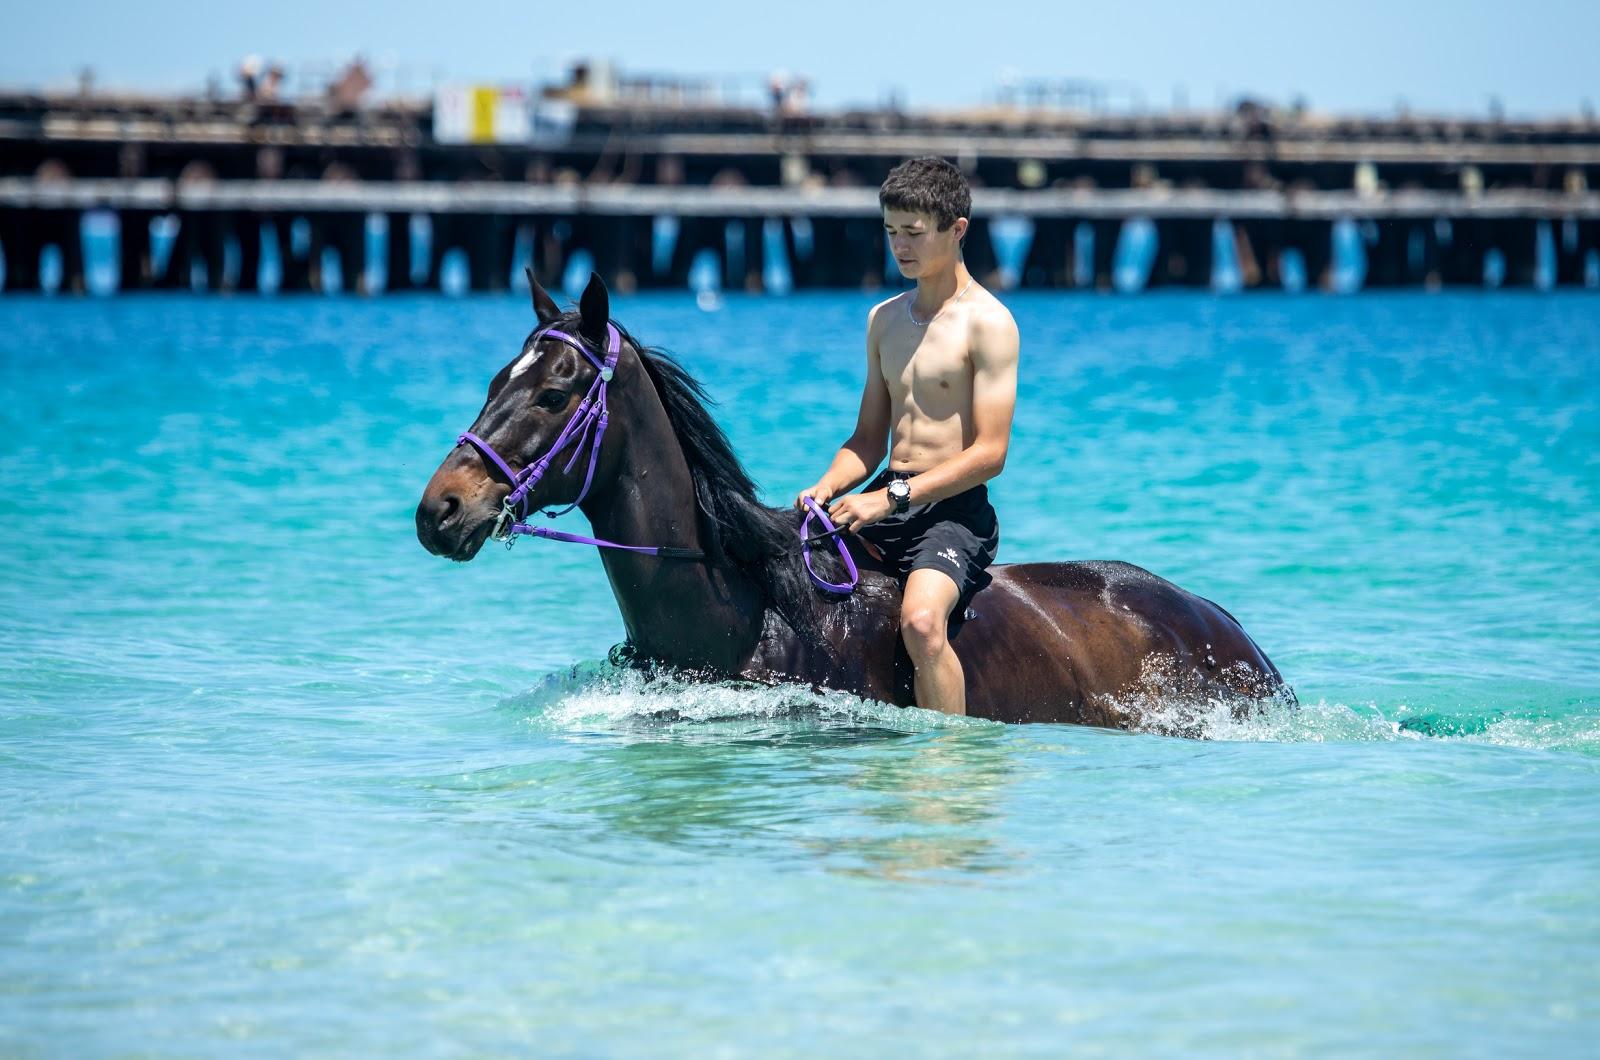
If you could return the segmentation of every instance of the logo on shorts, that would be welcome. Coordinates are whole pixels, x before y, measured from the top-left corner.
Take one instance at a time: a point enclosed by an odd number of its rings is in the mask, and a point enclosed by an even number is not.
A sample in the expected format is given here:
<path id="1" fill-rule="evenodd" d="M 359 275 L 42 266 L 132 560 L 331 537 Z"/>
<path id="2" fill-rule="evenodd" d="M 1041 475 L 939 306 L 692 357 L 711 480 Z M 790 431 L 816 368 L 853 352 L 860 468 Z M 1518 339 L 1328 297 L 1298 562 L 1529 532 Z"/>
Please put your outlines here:
<path id="1" fill-rule="evenodd" d="M 950 561 L 953 565 L 960 566 L 960 560 L 958 554 L 954 548 L 948 548 L 936 554 Z"/>

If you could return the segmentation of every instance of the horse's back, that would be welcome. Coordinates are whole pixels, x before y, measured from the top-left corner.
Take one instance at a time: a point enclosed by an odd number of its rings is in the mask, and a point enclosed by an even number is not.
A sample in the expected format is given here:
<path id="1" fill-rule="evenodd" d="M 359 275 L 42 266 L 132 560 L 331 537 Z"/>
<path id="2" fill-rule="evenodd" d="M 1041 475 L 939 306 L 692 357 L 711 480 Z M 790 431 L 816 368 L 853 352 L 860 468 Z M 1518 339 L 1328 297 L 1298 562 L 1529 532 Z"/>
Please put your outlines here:
<path id="1" fill-rule="evenodd" d="M 1204 691 L 1211 687 L 1236 695 L 1259 695 L 1280 685 L 1279 673 L 1232 616 L 1221 607 L 1137 566 L 1117 561 L 1000 564 L 991 568 L 992 582 L 973 598 L 952 638 L 967 671 L 972 712 L 1004 720 L 1067 721 L 1115 727 L 1132 723 L 1121 703 L 1153 681 L 1171 682 L 1180 689 Z"/>

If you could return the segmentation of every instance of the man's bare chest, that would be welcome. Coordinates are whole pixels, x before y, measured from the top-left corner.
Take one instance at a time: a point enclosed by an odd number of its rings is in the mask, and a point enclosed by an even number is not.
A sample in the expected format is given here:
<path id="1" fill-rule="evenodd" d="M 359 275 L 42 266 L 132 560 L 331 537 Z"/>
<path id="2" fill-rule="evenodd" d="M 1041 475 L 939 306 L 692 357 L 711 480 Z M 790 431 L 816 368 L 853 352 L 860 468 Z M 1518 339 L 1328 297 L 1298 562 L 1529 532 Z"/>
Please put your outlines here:
<path id="1" fill-rule="evenodd" d="M 960 394 L 970 390 L 971 360 L 965 328 L 931 328 L 926 331 L 899 329 L 885 336 L 880 346 L 880 360 L 886 384 L 897 396 L 913 395 L 917 397 Z"/>

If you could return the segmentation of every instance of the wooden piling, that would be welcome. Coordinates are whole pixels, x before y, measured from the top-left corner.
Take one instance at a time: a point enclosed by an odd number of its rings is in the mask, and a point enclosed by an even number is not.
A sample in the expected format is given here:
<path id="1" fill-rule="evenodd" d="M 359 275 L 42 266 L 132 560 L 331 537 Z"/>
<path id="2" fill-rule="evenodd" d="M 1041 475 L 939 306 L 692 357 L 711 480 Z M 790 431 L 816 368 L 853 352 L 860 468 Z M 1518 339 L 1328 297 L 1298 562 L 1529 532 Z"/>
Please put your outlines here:
<path id="1" fill-rule="evenodd" d="M 148 288 L 152 281 L 151 236 L 149 227 L 155 216 L 154 211 L 127 209 L 118 214 L 118 287 L 120 291 L 139 291 Z"/>
<path id="2" fill-rule="evenodd" d="M 1035 219 L 1035 231 L 1021 270 L 1020 287 L 1031 289 L 1066 289 L 1073 286 L 1073 243 L 1076 220 L 1063 217 L 1040 217 Z"/>
<path id="3" fill-rule="evenodd" d="M 1153 288 L 1170 287 L 1206 287 L 1211 283 L 1212 261 L 1212 221 L 1205 219 L 1181 218 L 1167 218 L 1156 221 L 1158 248 L 1148 285 Z"/>
<path id="4" fill-rule="evenodd" d="M 403 292 L 413 289 L 412 270 L 413 248 L 411 229 L 411 213 L 391 212 L 384 215 L 387 223 L 385 252 L 386 260 L 384 289 L 388 292 Z"/>
<path id="5" fill-rule="evenodd" d="M 40 290 L 39 262 L 44 243 L 41 237 L 43 232 L 40 215 L 36 212 L 19 210 L 0 210 L 0 245 L 5 255 L 5 292 L 32 293 Z"/>

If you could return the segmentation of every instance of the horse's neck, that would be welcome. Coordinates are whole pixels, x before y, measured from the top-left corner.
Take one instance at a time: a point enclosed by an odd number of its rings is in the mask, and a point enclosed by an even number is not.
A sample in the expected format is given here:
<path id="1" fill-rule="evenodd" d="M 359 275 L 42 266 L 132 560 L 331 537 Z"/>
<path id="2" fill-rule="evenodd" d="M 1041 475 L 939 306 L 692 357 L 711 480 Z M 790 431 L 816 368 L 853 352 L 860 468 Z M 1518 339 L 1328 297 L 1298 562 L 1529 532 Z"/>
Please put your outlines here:
<path id="1" fill-rule="evenodd" d="M 692 476 L 681 446 L 642 366 L 632 357 L 628 379 L 614 391 L 610 420 L 626 427 L 615 477 L 581 506 L 599 538 L 618 543 L 700 549 L 706 561 L 658 558 L 602 548 L 604 565 L 633 647 L 643 656 L 679 666 L 733 673 L 748 655 L 762 632 L 763 602 L 759 589 L 722 554 L 714 553 L 700 526 Z"/>

